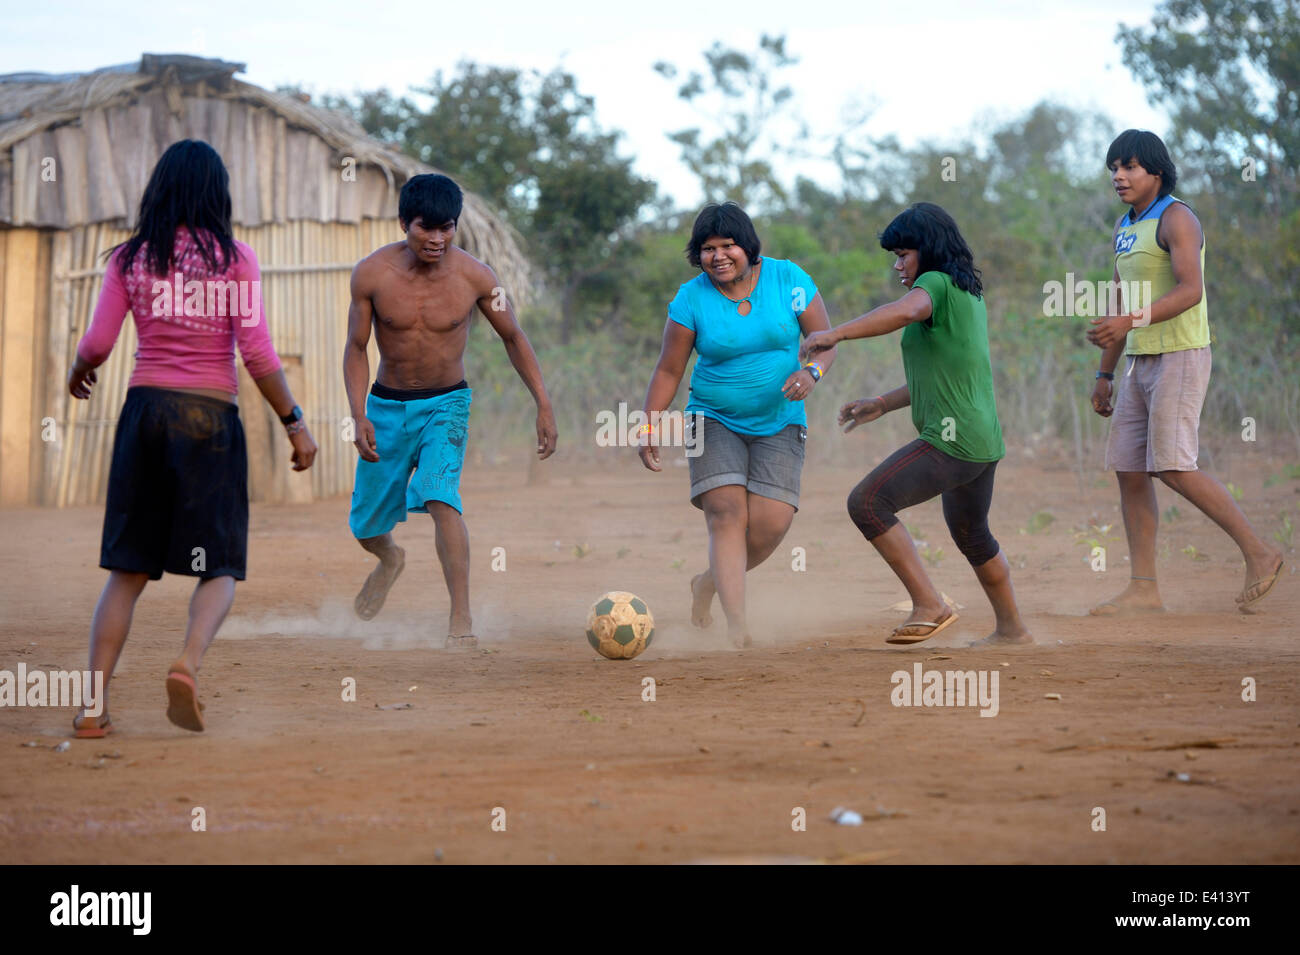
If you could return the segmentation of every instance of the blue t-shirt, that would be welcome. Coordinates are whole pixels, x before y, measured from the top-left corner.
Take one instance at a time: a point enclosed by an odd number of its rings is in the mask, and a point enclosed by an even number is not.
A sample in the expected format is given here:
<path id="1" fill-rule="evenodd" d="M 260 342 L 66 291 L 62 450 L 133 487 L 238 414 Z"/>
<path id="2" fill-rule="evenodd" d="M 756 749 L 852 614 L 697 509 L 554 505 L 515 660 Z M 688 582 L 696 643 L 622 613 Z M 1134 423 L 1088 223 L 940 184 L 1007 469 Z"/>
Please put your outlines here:
<path id="1" fill-rule="evenodd" d="M 781 389 L 788 377 L 800 367 L 798 352 L 802 336 L 799 317 L 819 292 L 809 275 L 792 261 L 762 257 L 758 281 L 750 298 L 751 312 L 740 316 L 736 303 L 726 298 L 704 272 L 682 285 L 667 309 L 669 319 L 695 332 L 694 348 L 699 355 L 691 379 L 687 413 L 697 412 L 717 420 L 735 433 L 758 436 L 774 435 L 791 424 L 807 425 L 804 402 L 787 400 Z"/>

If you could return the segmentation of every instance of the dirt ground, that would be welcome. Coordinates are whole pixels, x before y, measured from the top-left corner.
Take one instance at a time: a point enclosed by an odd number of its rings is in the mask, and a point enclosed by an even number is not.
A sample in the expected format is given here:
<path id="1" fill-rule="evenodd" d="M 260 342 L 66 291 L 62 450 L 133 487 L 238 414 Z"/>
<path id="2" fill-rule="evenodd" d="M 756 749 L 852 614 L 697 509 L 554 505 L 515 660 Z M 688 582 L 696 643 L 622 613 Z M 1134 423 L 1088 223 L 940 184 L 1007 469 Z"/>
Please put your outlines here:
<path id="1" fill-rule="evenodd" d="M 429 519 L 416 516 L 397 530 L 409 562 L 380 616 L 367 625 L 351 615 L 352 598 L 371 565 L 346 530 L 347 499 L 252 510 L 249 577 L 199 676 L 209 731 L 193 735 L 166 722 L 163 677 L 181 642 L 190 582 L 170 577 L 145 590 L 113 689 L 114 736 L 53 749 L 70 734 L 70 709 L 0 708 L 0 860 L 18 863 L 652 863 L 723 859 L 911 863 L 1294 863 L 1300 861 L 1297 556 L 1255 616 L 1234 609 L 1245 568 L 1229 538 L 1164 488 L 1159 503 L 1181 513 L 1161 526 L 1160 574 L 1169 614 L 1143 619 L 1090 619 L 1085 609 L 1122 588 L 1128 575 L 1113 479 L 1050 467 L 1017 451 L 1001 466 L 991 524 L 1013 564 L 1018 598 L 1037 645 L 987 651 L 960 646 L 992 630 L 992 615 L 971 572 L 946 535 L 937 501 L 905 513 L 906 524 L 933 549 L 935 582 L 962 607 L 960 623 L 912 649 L 885 645 L 905 592 L 844 516 L 846 491 L 891 448 L 864 445 L 862 469 L 806 467 L 802 509 L 778 554 L 748 576 L 755 648 L 730 650 L 720 625 L 705 633 L 689 626 L 688 580 L 706 562 L 704 519 L 688 502 L 684 467 L 652 476 L 625 450 L 596 467 L 548 461 L 545 484 L 526 486 L 521 469 L 469 467 L 464 492 L 473 550 L 472 593 L 480 650 L 442 650 L 447 604 Z M 0 513 L 0 670 L 85 668 L 88 622 L 105 574 L 96 567 L 102 510 L 12 510 Z M 603 591 L 629 589 L 647 600 L 659 627 L 652 647 L 630 663 L 599 658 L 582 637 L 586 609 Z M 999 671 L 999 713 L 989 719 L 972 707 L 894 707 L 892 672 L 923 668 Z M 1247 456 L 1219 475 L 1242 486 L 1245 511 L 1268 537 L 1285 509 L 1300 524 L 1300 480 L 1265 481 L 1289 462 Z M 1093 572 L 1075 529 L 1111 523 L 1107 572 Z M 829 821 L 835 806 L 864 816 L 857 828 Z M 1024 533 L 1037 511 L 1055 518 L 1043 531 Z M 1257 702 L 1242 701 L 1245 677 L 1256 681 Z M 356 702 L 341 699 L 346 677 L 356 679 Z M 203 807 L 207 831 L 192 831 L 194 808 Z M 792 570 L 795 546 L 806 551 L 806 571 Z M 505 571 L 491 570 L 495 547 L 504 547 Z M 655 701 L 643 701 L 644 678 L 654 678 Z M 791 827 L 802 808 L 807 831 Z"/>

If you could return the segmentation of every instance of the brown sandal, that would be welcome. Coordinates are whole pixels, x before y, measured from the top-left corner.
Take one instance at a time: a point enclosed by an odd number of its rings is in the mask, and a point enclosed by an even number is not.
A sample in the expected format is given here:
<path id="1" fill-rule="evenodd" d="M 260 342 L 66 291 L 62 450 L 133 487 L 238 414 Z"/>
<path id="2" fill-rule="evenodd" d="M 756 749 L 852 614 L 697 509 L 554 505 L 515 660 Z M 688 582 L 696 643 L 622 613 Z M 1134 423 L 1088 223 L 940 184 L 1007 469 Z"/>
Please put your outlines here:
<path id="1" fill-rule="evenodd" d="M 960 617 L 954 612 L 947 617 L 940 621 L 916 621 L 895 627 L 890 637 L 886 639 L 887 643 L 899 645 L 909 645 L 927 640 L 957 621 Z M 900 631 L 920 627 L 927 627 L 932 628 L 923 634 L 905 634 Z"/>
<path id="2" fill-rule="evenodd" d="M 182 728 L 196 732 L 202 732 L 205 728 L 201 712 L 203 707 L 199 704 L 196 679 L 185 670 L 173 669 L 167 674 L 166 685 L 168 700 L 167 716 L 172 723 Z"/>

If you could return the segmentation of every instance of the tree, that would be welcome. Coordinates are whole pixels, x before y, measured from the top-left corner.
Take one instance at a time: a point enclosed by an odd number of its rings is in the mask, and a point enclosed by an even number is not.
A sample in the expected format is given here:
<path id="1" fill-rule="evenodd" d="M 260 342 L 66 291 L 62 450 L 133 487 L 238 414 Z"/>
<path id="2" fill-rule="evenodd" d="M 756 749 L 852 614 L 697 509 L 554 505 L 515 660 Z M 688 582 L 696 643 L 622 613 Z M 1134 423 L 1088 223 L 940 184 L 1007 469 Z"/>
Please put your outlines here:
<path id="1" fill-rule="evenodd" d="M 707 140 L 699 127 L 668 133 L 669 138 L 680 146 L 683 160 L 699 178 L 706 200 L 732 198 L 753 212 L 769 208 L 786 198 L 768 157 L 798 149 L 807 132 L 804 124 L 791 120 L 778 135 L 774 130 L 774 121 L 788 111 L 793 90 L 774 81 L 775 73 L 799 61 L 785 52 L 785 37 L 762 35 L 757 52 L 745 53 L 716 43 L 704 53 L 707 72 L 692 71 L 678 89 L 678 97 L 696 107 L 698 100 L 723 101 L 722 110 L 704 115 L 720 133 Z M 677 78 L 676 66 L 660 60 L 653 68 L 668 80 Z"/>
<path id="2" fill-rule="evenodd" d="M 654 197 L 655 184 L 635 174 L 630 160 L 617 154 L 620 133 L 603 131 L 595 120 L 593 99 L 579 92 L 574 76 L 557 69 L 547 74 L 464 62 L 450 78 L 437 72 L 428 86 L 415 91 L 432 99 L 428 109 L 381 91 L 341 100 L 373 136 L 400 143 L 406 152 L 448 174 L 495 205 L 521 234 L 559 300 L 561 341 L 567 342 L 578 324 L 577 300 L 580 287 L 612 265 L 612 247 L 633 224 L 642 207 Z"/>
<path id="3" fill-rule="evenodd" d="M 1170 106 L 1181 154 L 1196 154 L 1205 170 L 1239 174 L 1244 159 L 1260 161 L 1273 183 L 1272 198 L 1280 203 L 1285 185 L 1294 188 L 1300 155 L 1300 7 L 1295 0 L 1166 0 L 1156 11 L 1150 27 L 1120 27 L 1116 36 L 1126 58 L 1157 100 Z"/>

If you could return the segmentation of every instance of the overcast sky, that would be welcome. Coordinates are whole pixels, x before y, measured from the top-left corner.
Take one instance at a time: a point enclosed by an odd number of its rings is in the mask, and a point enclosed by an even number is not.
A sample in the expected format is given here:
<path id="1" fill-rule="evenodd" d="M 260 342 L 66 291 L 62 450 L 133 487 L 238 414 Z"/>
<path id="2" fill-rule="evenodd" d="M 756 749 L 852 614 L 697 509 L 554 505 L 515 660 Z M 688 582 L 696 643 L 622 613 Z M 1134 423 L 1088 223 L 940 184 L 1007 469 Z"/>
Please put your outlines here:
<path id="1" fill-rule="evenodd" d="M 75 72 L 137 60 L 141 53 L 190 53 L 247 63 L 242 79 L 267 87 L 295 83 L 315 92 L 346 92 L 385 86 L 398 93 L 425 82 L 439 68 L 450 74 L 460 60 L 544 70 L 560 66 L 577 76 L 581 91 L 593 97 L 603 126 L 624 131 L 623 153 L 635 157 L 637 168 L 686 207 L 699 201 L 698 187 L 664 133 L 700 123 L 698 114 L 676 98 L 676 86 L 653 71 L 654 62 L 667 59 L 683 71 L 703 66 L 702 52 L 716 41 L 744 50 L 754 49 L 761 33 L 782 34 L 800 63 L 784 72 L 801 115 L 821 136 L 833 135 L 856 104 L 875 104 L 867 135 L 897 135 L 905 145 L 958 135 L 979 123 L 1013 118 L 1044 97 L 1108 113 L 1120 129 L 1135 126 L 1167 132 L 1167 117 L 1147 104 L 1144 90 L 1122 62 L 1115 38 L 1117 24 L 1148 24 L 1155 0 L 931 0 L 927 2 L 719 0 L 678 4 L 665 2 L 596 4 L 574 0 L 478 0 L 468 3 L 422 3 L 369 0 L 182 2 L 163 6 L 135 0 L 104 4 L 72 0 L 47 7 L 8 4 L 0 44 L 0 72 Z M 801 160 L 781 168 L 787 177 L 799 172 L 833 185 L 829 166 Z"/>

